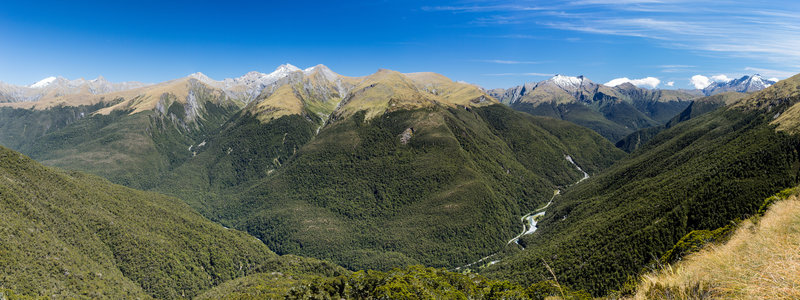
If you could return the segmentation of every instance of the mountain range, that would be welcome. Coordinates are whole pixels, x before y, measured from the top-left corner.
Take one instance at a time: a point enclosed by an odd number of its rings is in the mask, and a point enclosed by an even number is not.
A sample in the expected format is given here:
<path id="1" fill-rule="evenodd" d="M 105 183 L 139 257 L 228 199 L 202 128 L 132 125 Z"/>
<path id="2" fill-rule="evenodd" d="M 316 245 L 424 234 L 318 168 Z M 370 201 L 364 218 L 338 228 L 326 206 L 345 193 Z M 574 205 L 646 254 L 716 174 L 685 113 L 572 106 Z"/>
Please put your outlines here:
<path id="1" fill-rule="evenodd" d="M 60 77 L 48 77 L 28 86 L 18 86 L 0 82 L 0 103 L 17 102 L 30 102 L 45 99 L 57 98 L 70 95 L 95 95 L 127 90 L 142 87 L 148 85 L 140 82 L 133 82 L 111 83 L 101 76 L 95 79 L 89 80 L 82 79 L 70 80 Z"/>
<path id="2" fill-rule="evenodd" d="M 557 75 L 544 81 L 528 83 L 507 89 L 492 89 L 487 92 L 512 108 L 532 114 L 564 119 L 594 130 L 614 143 L 641 129 L 663 125 L 689 105 L 692 100 L 725 92 L 751 93 L 768 87 L 775 82 L 763 78 L 756 74 L 724 82 L 716 82 L 701 90 L 668 90 L 639 88 L 630 83 L 610 86 L 595 83 L 583 76 L 574 77 L 562 75 Z"/>
<path id="3" fill-rule="evenodd" d="M 33 101 L 0 102 L 0 145 L 0 165 L 0 209 L 13 243 L 0 245 L 0 291 L 63 297 L 217 298 L 227 294 L 311 297 L 399 297 L 411 288 L 442 297 L 540 298 L 544 295 L 602 296 L 629 285 L 646 268 L 698 232 L 711 232 L 763 209 L 763 199 L 799 182 L 800 75 L 773 84 L 753 76 L 729 82 L 729 87 L 702 91 L 641 89 L 628 83 L 610 87 L 579 77 L 562 76 L 505 90 L 487 90 L 433 73 L 402 73 L 383 69 L 363 77 L 341 76 L 321 64 L 304 70 L 287 64 L 268 74 L 252 72 L 236 79 L 213 80 L 200 73 L 158 84 L 118 86 L 95 94 L 84 82 L 76 93 L 53 92 L 61 80 L 46 80 L 26 89 L 54 89 Z M 489 278 L 410 266 L 419 264 L 454 270 L 469 269 Z"/>
<path id="4" fill-rule="evenodd" d="M 515 109 L 537 115 L 559 118 L 590 128 L 615 143 L 638 130 L 650 127 L 663 126 L 671 118 L 686 107 L 694 99 L 726 92 L 750 93 L 768 87 L 775 82 L 756 74 L 727 81 L 715 82 L 701 90 L 653 90 L 637 87 L 629 83 L 612 86 L 597 84 L 582 76 L 577 77 L 558 75 L 540 82 L 533 82 L 510 88 L 485 90 L 486 94 Z M 60 104 L 70 105 L 96 103 L 98 98 L 112 98 L 140 93 L 146 84 L 136 82 L 110 83 L 101 77 L 88 81 L 81 79 L 70 81 L 60 77 L 49 77 L 27 87 L 23 87 L 0 83 L 0 102 L 16 102 L 15 107 L 30 107 L 35 103 L 49 107 Z M 250 103 L 263 94 L 268 95 L 275 92 L 278 87 L 290 82 L 296 82 L 302 77 L 317 73 L 326 81 L 335 85 L 331 90 L 341 94 L 350 88 L 346 79 L 323 65 L 319 65 L 302 70 L 290 64 L 283 64 L 269 74 L 253 71 L 237 78 L 228 78 L 218 81 L 198 72 L 180 80 L 195 79 L 212 88 L 220 90 L 229 98 L 241 106 Z"/>
<path id="5" fill-rule="evenodd" d="M 364 77 L 344 77 L 321 65 L 304 70 L 285 65 L 265 77 L 253 72 L 238 80 L 213 81 L 198 74 L 144 87 L 98 95 L 44 99 L 37 102 L 7 104 L 0 112 L 0 142 L 49 165 L 90 172 L 130 187 L 157 191 L 179 197 L 208 218 L 253 234 L 279 254 L 299 254 L 328 259 L 347 267 L 380 269 L 416 263 L 447 267 L 468 263 L 499 249 L 514 232 L 513 216 L 543 204 L 557 186 L 563 186 L 583 176 L 566 157 L 570 157 L 587 172 L 597 173 L 625 154 L 590 130 L 562 121 L 558 122 L 513 111 L 473 85 L 456 82 L 435 73 L 400 73 L 385 69 Z M 259 88 L 259 95 L 251 99 L 246 98 Z"/>

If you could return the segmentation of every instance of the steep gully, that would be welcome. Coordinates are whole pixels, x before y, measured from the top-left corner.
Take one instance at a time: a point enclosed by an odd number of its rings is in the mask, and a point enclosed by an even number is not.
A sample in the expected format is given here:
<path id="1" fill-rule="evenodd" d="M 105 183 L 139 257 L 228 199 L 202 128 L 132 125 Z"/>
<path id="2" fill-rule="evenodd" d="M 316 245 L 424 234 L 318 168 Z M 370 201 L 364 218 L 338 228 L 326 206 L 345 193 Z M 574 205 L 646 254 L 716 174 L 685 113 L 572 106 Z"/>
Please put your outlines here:
<path id="1" fill-rule="evenodd" d="M 560 195 L 561 191 L 560 189 L 556 189 L 547 204 L 521 217 L 520 220 L 522 223 L 522 232 L 507 242 L 507 245 L 513 243 L 519 244 L 518 242 L 519 238 L 525 235 L 534 233 L 537 229 L 536 223 L 545 215 L 547 209 L 552 203 L 556 196 Z M 589 174 L 587 173 L 575 163 L 571 156 L 565 154 L 565 159 L 575 166 L 584 176 L 572 185 L 577 184 L 589 178 Z M 494 253 L 479 260 L 461 267 L 458 267 L 454 270 L 461 270 L 483 262 L 497 255 L 499 253 Z M 494 260 L 489 262 L 490 265 L 499 262 L 499 260 Z"/>

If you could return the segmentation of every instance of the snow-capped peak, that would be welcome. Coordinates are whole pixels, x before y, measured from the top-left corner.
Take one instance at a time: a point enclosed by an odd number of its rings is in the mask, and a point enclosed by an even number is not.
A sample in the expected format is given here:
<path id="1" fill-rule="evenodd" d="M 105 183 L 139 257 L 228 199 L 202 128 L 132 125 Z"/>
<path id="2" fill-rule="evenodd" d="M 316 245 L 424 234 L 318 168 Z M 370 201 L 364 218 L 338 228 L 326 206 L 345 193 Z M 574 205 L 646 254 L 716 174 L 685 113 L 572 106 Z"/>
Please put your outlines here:
<path id="1" fill-rule="evenodd" d="M 746 92 L 751 92 L 761 90 L 770 86 L 776 82 L 775 80 L 765 79 L 758 74 L 755 74 L 751 76 L 746 75 L 739 78 L 725 81 L 713 82 L 704 88 L 703 91 L 706 95 L 710 95 L 727 91 Z"/>
<path id="2" fill-rule="evenodd" d="M 51 76 L 46 78 L 45 78 L 29 86 L 31 88 L 43 88 L 47 86 L 53 82 L 58 78 L 56 77 Z"/>
<path id="3" fill-rule="evenodd" d="M 297 67 L 288 63 L 281 65 L 272 73 L 280 72 L 284 73 L 288 73 L 293 72 L 300 71 L 302 70 Z"/>
<path id="4" fill-rule="evenodd" d="M 585 78 L 582 76 L 574 77 L 557 74 L 553 77 L 550 80 L 560 87 L 565 88 L 570 88 L 580 86 L 583 82 Z"/>

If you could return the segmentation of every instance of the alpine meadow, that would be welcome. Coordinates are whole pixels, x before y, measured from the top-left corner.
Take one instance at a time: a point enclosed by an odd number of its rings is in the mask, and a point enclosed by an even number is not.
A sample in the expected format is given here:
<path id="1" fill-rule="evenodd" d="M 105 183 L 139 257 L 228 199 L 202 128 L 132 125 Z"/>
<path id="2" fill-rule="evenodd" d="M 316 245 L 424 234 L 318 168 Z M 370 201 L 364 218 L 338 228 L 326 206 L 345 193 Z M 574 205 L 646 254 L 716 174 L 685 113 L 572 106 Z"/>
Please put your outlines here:
<path id="1" fill-rule="evenodd" d="M 798 299 L 800 295 L 800 71 L 800 5 L 790 1 L 553 1 L 251 2 L 74 2 L 0 3 L 0 163 L 0 300 L 13 299 Z"/>

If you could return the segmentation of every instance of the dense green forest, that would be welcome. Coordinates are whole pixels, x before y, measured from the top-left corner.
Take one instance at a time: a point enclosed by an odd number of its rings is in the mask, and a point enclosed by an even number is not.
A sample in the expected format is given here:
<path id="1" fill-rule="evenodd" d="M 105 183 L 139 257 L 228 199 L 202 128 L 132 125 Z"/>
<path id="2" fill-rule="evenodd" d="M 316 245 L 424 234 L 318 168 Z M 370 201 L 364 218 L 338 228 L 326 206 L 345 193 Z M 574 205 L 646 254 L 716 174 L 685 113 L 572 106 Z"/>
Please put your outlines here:
<path id="1" fill-rule="evenodd" d="M 385 272 L 375 271 L 359 271 L 345 275 L 324 277 L 294 273 L 261 273 L 230 281 L 204 293 L 197 299 L 263 299 L 267 298 L 308 299 L 521 299 L 543 299 L 555 297 L 562 299 L 592 299 L 587 292 L 573 290 L 553 280 L 544 281 L 528 286 L 524 286 L 507 281 L 491 280 L 474 273 L 463 274 L 451 272 L 442 269 L 428 268 L 420 266 L 411 266 L 403 268 L 396 268 Z"/>
<path id="2" fill-rule="evenodd" d="M 668 102 L 650 101 L 639 101 L 627 102 L 598 92 L 590 104 L 578 102 L 558 104 L 553 102 L 537 103 L 518 102 L 510 105 L 513 109 L 538 116 L 546 116 L 566 120 L 593 130 L 612 142 L 616 142 L 637 130 L 658 126 L 667 122 L 674 116 L 679 113 L 689 105 L 690 101 L 672 101 Z"/>
<path id="3" fill-rule="evenodd" d="M 352 269 L 388 269 L 392 267 L 414 264 L 451 267 L 477 259 L 501 248 L 517 231 L 516 217 L 545 203 L 555 188 L 575 181 L 583 175 L 563 157 L 569 154 L 589 172 L 598 172 L 624 155 L 600 136 L 570 123 L 519 113 L 501 105 L 479 108 L 434 108 L 397 111 L 366 121 L 363 113 L 327 125 L 314 135 L 319 120 L 291 114 L 263 124 L 247 113 L 234 118 L 192 159 L 167 176 L 158 190 L 184 199 L 210 218 L 251 233 L 279 253 L 292 253 L 328 259 Z M 407 130 L 411 137 L 404 141 L 402 136 Z"/>
<path id="4" fill-rule="evenodd" d="M 682 122 L 658 134 L 648 143 L 601 174 L 570 189 L 554 203 L 540 223 L 542 227 L 535 234 L 524 236 L 520 242 L 527 249 L 486 268 L 485 275 L 496 278 L 505 278 L 525 283 L 537 282 L 547 278 L 548 272 L 534 264 L 544 259 L 549 262 L 559 279 L 569 285 L 600 295 L 621 287 L 645 266 L 661 256 L 692 230 L 713 230 L 724 226 L 732 220 L 755 214 L 762 202 L 757 200 L 796 184 L 800 162 L 798 156 L 799 138 L 775 130 L 764 111 L 733 108 L 719 110 Z"/>
<path id="5" fill-rule="evenodd" d="M 651 139 L 663 130 L 673 127 L 679 123 L 712 111 L 741 99 L 748 95 L 744 93 L 730 92 L 715 95 L 694 100 L 684 110 L 679 113 L 674 115 L 668 120 L 664 124 L 656 126 L 640 129 L 617 141 L 615 145 L 619 148 L 629 153 L 646 144 Z"/>
<path id="6" fill-rule="evenodd" d="M 0 231 L 4 237 L 0 247 L 0 287 L 10 289 L 20 294 L 37 295 L 59 298 L 134 298 L 151 296 L 157 298 L 189 297 L 224 281 L 253 273 L 259 265 L 276 256 L 263 243 L 242 232 L 227 229 L 202 217 L 178 199 L 119 186 L 92 175 L 62 171 L 45 167 L 16 152 L 0 146 Z"/>

